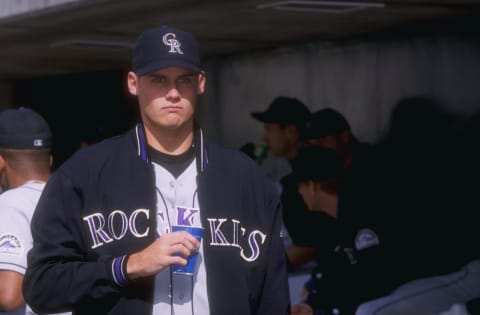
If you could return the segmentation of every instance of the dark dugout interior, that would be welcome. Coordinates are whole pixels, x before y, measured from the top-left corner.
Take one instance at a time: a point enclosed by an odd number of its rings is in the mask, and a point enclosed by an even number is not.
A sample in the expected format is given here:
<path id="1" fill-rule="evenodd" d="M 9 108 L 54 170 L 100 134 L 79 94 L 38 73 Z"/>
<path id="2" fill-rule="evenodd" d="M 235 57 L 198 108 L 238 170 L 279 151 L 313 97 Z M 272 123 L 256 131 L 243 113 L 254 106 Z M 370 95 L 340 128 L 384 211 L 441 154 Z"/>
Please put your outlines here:
<path id="1" fill-rule="evenodd" d="M 123 133 L 135 123 L 138 114 L 137 107 L 126 89 L 126 72 L 114 70 L 116 71 L 109 71 L 61 75 L 15 81 L 13 85 L 13 100 L 17 107 L 23 106 L 31 108 L 42 114 L 50 125 L 54 137 L 52 151 L 54 158 L 54 169 L 60 165 L 80 147 L 85 144 L 91 144 L 108 137 Z"/>

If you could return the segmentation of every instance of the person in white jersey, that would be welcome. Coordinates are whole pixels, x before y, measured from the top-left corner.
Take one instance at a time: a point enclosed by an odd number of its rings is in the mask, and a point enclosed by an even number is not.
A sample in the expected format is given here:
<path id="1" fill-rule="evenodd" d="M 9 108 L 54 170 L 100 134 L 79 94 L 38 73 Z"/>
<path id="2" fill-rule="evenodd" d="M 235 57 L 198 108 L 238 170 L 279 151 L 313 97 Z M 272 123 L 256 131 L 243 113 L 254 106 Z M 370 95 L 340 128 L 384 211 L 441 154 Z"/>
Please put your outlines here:
<path id="1" fill-rule="evenodd" d="M 59 167 L 47 184 L 32 219 L 34 246 L 28 255 L 28 266 L 24 282 L 24 294 L 29 305 L 37 312 L 48 312 L 73 308 L 74 314 L 236 315 L 285 315 L 289 313 L 289 295 L 285 260 L 280 232 L 281 222 L 281 204 L 274 184 L 255 162 L 239 151 L 208 143 L 194 117 L 198 97 L 205 91 L 206 75 L 201 65 L 198 43 L 192 34 L 171 26 L 161 26 L 145 30 L 137 39 L 133 52 L 133 66 L 127 78 L 129 92 L 138 98 L 141 121 L 127 133 L 81 149 Z M 197 255 L 194 275 L 179 275 L 172 272 L 172 265 L 186 265 L 188 256 Z M 201 242 L 185 231 L 171 231 L 174 225 L 203 227 L 204 231 Z"/>
<path id="2" fill-rule="evenodd" d="M 50 175 L 51 157 L 50 150 L 52 142 L 52 137 L 50 129 L 44 118 L 33 110 L 22 107 L 18 109 L 7 109 L 0 112 L 0 185 L 3 191 L 0 197 L 0 314 L 27 314 L 31 311 L 26 307 L 22 292 L 22 281 L 27 265 L 27 252 L 32 246 L 32 238 L 30 230 L 30 221 L 40 195 Z"/>

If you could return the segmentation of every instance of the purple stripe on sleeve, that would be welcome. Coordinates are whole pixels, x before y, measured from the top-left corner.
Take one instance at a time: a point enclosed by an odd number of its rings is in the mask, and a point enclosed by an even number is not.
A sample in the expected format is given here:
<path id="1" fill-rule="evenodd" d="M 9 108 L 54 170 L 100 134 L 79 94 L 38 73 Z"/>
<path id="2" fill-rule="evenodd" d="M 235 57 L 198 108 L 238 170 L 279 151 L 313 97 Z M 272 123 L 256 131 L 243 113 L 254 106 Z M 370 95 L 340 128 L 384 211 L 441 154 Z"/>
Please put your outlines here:
<path id="1" fill-rule="evenodd" d="M 120 286 L 124 286 L 128 284 L 128 282 L 122 271 L 122 268 L 123 262 L 126 256 L 122 256 L 114 259 L 112 263 L 112 272 L 115 283 Z"/>

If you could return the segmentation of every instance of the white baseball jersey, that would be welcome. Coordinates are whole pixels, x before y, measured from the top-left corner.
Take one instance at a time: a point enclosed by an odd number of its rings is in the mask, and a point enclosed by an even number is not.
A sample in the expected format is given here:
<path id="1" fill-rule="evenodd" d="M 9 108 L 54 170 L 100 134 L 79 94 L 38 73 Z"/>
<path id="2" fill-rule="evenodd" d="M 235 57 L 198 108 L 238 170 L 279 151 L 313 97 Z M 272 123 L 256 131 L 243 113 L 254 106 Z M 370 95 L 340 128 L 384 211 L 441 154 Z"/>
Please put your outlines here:
<path id="1" fill-rule="evenodd" d="M 0 269 L 14 271 L 24 275 L 26 268 L 26 257 L 27 251 L 31 248 L 33 243 L 30 228 L 30 222 L 34 210 L 45 184 L 41 182 L 29 182 L 16 188 L 5 191 L 0 196 Z"/>
<path id="2" fill-rule="evenodd" d="M 27 264 L 26 259 L 26 255 L 33 243 L 30 228 L 30 222 L 34 210 L 45 184 L 41 182 L 29 182 L 16 188 L 4 191 L 0 196 L 0 270 L 14 271 L 23 275 L 25 274 Z M 0 314 L 25 314 L 25 307 L 21 307 L 13 312 L 0 312 Z"/>
<path id="3" fill-rule="evenodd" d="M 162 234 L 170 232 L 172 225 L 178 225 L 201 226 L 199 205 L 198 204 L 196 178 L 197 174 L 195 158 L 185 171 L 176 179 L 163 167 L 153 162 L 156 178 L 157 200 L 157 233 L 160 238 Z M 194 275 L 173 274 L 170 268 L 165 269 L 155 276 L 154 310 L 153 315 L 162 314 L 188 315 L 197 314 L 209 314 L 209 308 L 206 284 L 206 270 L 203 261 L 203 242 L 197 257 L 197 264 Z"/>
<path id="4" fill-rule="evenodd" d="M 24 275 L 27 267 L 27 252 L 32 248 L 33 242 L 30 229 L 30 223 L 36 205 L 46 183 L 37 181 L 30 181 L 19 187 L 7 190 L 0 194 L 0 270 L 5 270 L 17 272 Z M 28 308 L 21 307 L 13 312 L 0 312 L 0 315 L 8 314 L 15 315 L 35 314 Z"/>

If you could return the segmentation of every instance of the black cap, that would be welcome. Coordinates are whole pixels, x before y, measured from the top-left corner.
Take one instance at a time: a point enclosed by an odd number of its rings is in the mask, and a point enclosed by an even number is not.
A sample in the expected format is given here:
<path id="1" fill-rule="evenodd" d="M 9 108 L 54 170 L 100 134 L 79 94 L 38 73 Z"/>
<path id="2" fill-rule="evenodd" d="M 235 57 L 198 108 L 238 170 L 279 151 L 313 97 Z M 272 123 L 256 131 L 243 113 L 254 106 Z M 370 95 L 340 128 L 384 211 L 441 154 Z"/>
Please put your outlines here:
<path id="1" fill-rule="evenodd" d="M 31 109 L 22 107 L 17 109 L 8 109 L 0 112 L 0 148 L 7 149 L 37 149 L 50 148 L 52 143 L 52 138 L 51 131 L 47 123 L 43 117 Z"/>
<path id="2" fill-rule="evenodd" d="M 314 180 L 319 181 L 341 177 L 344 171 L 343 163 L 341 157 L 334 150 L 319 146 L 309 146 L 301 149 L 292 164 L 292 174 L 297 181 L 303 181 Z"/>
<path id="3" fill-rule="evenodd" d="M 251 112 L 252 117 L 262 122 L 267 123 L 292 124 L 299 126 L 303 126 L 310 115 L 310 111 L 304 103 L 295 98 L 285 97 L 281 96 L 274 99 L 266 111 L 262 112 Z"/>
<path id="4" fill-rule="evenodd" d="M 202 71 L 201 67 L 199 50 L 197 41 L 193 35 L 185 31 L 169 26 L 166 25 L 145 30 L 138 38 L 135 44 L 133 55 L 133 71 L 138 75 L 143 75 L 154 72 L 160 69 L 168 67 L 184 67 L 198 72 Z"/>
<path id="5" fill-rule="evenodd" d="M 342 114 L 335 110 L 330 108 L 326 108 L 312 113 L 307 121 L 304 132 L 305 132 L 305 140 L 324 137 L 330 135 L 337 134 L 345 130 L 350 130 L 349 124 L 346 119 Z"/>

